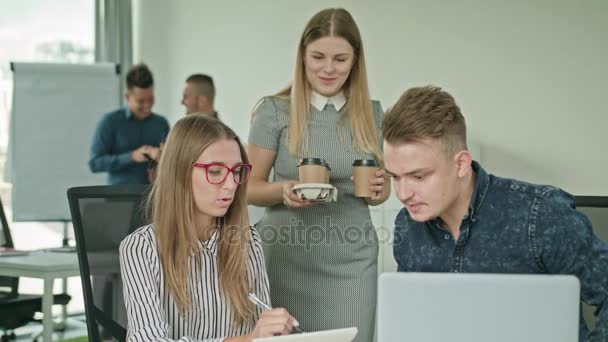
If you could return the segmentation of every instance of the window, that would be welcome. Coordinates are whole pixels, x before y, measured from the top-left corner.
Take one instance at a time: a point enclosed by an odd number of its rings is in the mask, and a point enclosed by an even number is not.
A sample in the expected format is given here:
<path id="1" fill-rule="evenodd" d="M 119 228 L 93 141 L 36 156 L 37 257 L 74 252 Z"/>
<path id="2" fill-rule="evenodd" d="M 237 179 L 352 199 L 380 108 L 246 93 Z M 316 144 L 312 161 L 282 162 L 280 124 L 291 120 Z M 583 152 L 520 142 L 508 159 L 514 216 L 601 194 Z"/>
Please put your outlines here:
<path id="1" fill-rule="evenodd" d="M 94 56 L 94 0 L 58 0 L 50 2 L 43 0 L 21 0 L 3 3 L 3 9 L 0 13 L 0 66 L 0 153 L 5 153 L 7 148 L 9 131 L 8 127 L 12 95 L 12 73 L 10 69 L 10 62 L 15 61 L 48 62 L 93 62 Z"/>
<path id="2" fill-rule="evenodd" d="M 10 62 L 50 62 L 73 63 L 89 63 L 94 61 L 95 0 L 20 0 L 18 1 L 3 1 L 0 13 L 0 83 L 0 193 L 10 223 L 11 220 L 10 184 L 5 183 L 4 170 L 10 131 L 10 116 L 13 84 Z M 11 222 L 11 230 L 16 247 L 20 249 L 32 249 L 48 247 L 58 247 L 63 239 L 63 223 Z M 68 307 L 69 311 L 83 311 L 83 304 L 79 278 L 71 278 L 68 286 L 73 298 Z M 40 293 L 42 286 L 41 280 L 23 279 L 20 283 L 20 292 Z M 59 282 L 57 282 L 55 291 L 59 291 Z"/>

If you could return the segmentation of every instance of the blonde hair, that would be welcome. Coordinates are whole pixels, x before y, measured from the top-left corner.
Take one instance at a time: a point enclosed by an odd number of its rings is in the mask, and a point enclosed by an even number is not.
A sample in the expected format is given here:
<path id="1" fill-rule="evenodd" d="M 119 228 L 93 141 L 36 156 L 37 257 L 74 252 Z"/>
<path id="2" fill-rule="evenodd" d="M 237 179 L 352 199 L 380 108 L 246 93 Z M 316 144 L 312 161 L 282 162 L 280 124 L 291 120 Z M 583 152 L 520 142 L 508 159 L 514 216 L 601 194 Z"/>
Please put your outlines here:
<path id="1" fill-rule="evenodd" d="M 296 155 L 308 146 L 306 137 L 310 110 L 311 87 L 306 77 L 304 62 L 306 47 L 311 43 L 321 38 L 330 36 L 343 38 L 350 44 L 354 51 L 354 61 L 349 77 L 343 87 L 345 95 L 348 99 L 346 106 L 347 117 L 351 126 L 350 132 L 355 148 L 365 152 L 372 153 L 376 158 L 381 159 L 381 155 L 375 127 L 374 115 L 369 95 L 363 45 L 359 30 L 353 18 L 347 10 L 340 8 L 332 8 L 323 10 L 312 17 L 302 33 L 297 52 L 294 77 L 292 85 L 279 92 L 274 96 L 290 99 L 289 125 L 288 130 L 289 134 L 288 147 L 291 154 Z M 343 117 L 339 124 L 343 124 Z"/>
<path id="2" fill-rule="evenodd" d="M 193 114 L 181 118 L 171 130 L 157 168 L 157 177 L 148 200 L 148 208 L 153 221 L 165 282 L 182 315 L 192 307 L 191 289 L 189 287 L 191 254 L 200 252 L 197 247 L 198 239 L 194 222 L 194 201 L 191 178 L 192 166 L 207 147 L 220 139 L 231 139 L 238 143 L 241 157 L 244 163 L 248 163 L 246 152 L 234 131 L 217 119 L 198 114 Z M 247 268 L 251 239 L 246 200 L 246 183 L 238 185 L 234 200 L 223 218 L 218 218 L 219 235 L 218 246 L 219 281 L 222 297 L 227 299 L 235 316 L 235 324 L 239 326 L 253 317 L 253 307 L 246 297 L 249 291 L 249 281 Z M 195 258 L 198 267 L 202 267 L 199 257 Z"/>
<path id="3" fill-rule="evenodd" d="M 467 150 L 465 120 L 460 109 L 451 95 L 439 87 L 429 85 L 429 86 L 410 88 L 402 95 L 394 106 L 386 113 L 382 125 L 382 132 L 384 139 L 389 143 L 400 143 L 418 141 L 428 138 L 437 139 L 442 142 L 445 152 L 450 155 L 464 149 Z"/>

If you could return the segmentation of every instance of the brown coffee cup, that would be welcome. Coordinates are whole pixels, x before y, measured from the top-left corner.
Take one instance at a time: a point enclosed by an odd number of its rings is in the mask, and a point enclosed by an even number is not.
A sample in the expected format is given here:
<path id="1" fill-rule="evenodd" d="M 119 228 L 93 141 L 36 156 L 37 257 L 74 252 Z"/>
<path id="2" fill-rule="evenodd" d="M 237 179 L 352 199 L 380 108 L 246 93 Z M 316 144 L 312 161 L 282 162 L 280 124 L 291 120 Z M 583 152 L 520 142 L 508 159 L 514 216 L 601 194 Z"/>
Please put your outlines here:
<path id="1" fill-rule="evenodd" d="M 326 174 L 325 183 L 330 184 L 330 177 L 331 169 L 327 163 L 328 162 L 324 162 L 324 164 L 326 168 Z"/>
<path id="2" fill-rule="evenodd" d="M 380 165 L 378 161 L 371 159 L 365 160 L 355 160 L 353 163 L 353 170 L 355 193 L 355 197 L 371 197 L 375 194 L 370 190 L 370 180 L 374 178 L 376 171 L 380 170 Z"/>
<path id="3" fill-rule="evenodd" d="M 329 166 L 325 160 L 320 158 L 304 158 L 300 160 L 298 166 L 298 171 L 299 179 L 300 183 L 314 183 L 329 184 L 329 173 L 330 169 Z"/>

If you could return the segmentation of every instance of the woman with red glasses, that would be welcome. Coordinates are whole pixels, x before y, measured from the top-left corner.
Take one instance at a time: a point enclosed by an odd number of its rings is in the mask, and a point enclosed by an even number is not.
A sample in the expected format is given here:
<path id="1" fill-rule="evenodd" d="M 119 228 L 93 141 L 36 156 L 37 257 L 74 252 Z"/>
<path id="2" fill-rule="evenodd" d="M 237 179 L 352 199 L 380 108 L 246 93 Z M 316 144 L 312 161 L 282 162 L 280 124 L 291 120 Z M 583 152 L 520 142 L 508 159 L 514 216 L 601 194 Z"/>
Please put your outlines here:
<path id="1" fill-rule="evenodd" d="M 158 166 L 158 173 L 148 201 L 153 224 L 140 228 L 125 238 L 120 247 L 120 259 L 125 301 L 128 315 L 127 341 L 248 341 L 260 337 L 289 334 L 297 322 L 285 309 L 274 309 L 263 312 L 247 299 L 251 292 L 264 302 L 269 304 L 269 289 L 260 237 L 255 229 L 249 226 L 246 199 L 246 186 L 251 170 L 244 148 L 235 133 L 219 120 L 200 115 L 190 115 L 179 120 L 170 132 Z"/>

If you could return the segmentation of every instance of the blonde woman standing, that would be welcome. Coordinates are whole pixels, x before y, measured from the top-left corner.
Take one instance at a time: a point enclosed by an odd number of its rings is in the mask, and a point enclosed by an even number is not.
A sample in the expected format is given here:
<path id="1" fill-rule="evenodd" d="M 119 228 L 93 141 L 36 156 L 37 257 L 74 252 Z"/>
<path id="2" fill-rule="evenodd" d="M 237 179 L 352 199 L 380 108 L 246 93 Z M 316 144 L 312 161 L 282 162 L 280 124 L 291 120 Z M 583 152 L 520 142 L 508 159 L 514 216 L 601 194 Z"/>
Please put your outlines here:
<path id="1" fill-rule="evenodd" d="M 262 300 L 269 303 L 269 290 L 260 238 L 256 230 L 248 225 L 246 187 L 251 169 L 245 152 L 235 133 L 220 121 L 203 115 L 193 114 L 179 120 L 170 132 L 158 166 L 158 173 L 149 201 L 154 223 L 140 228 L 125 238 L 120 247 L 121 272 L 124 286 L 124 298 L 128 316 L 127 341 L 250 341 L 254 338 L 288 334 L 297 322 L 283 309 L 275 309 L 263 312 L 247 300 L 248 293 L 253 292 Z"/>
<path id="2" fill-rule="evenodd" d="M 302 329 L 309 331 L 355 326 L 360 330 L 356 341 L 372 341 L 375 318 L 378 242 L 367 205 L 378 205 L 387 199 L 391 188 L 383 170 L 378 172 L 370 182 L 370 188 L 376 195 L 367 199 L 355 197 L 351 180 L 352 164 L 355 159 L 380 159 L 381 126 L 382 112 L 380 104 L 369 99 L 363 47 L 359 30 L 351 15 L 345 9 L 325 9 L 311 18 L 302 35 L 297 53 L 294 79 L 291 86 L 275 95 L 264 98 L 254 111 L 249 138 L 248 152 L 253 168 L 248 195 L 249 204 L 266 207 L 264 216 L 256 226 L 260 231 L 264 243 L 273 304 L 288 308 L 300 321 Z M 297 167 L 299 159 L 306 157 L 324 158 L 331 167 L 331 184 L 338 189 L 338 202 L 316 204 L 300 199 L 290 191 L 298 179 Z M 272 181 L 268 180 L 271 169 L 275 171 Z"/>

